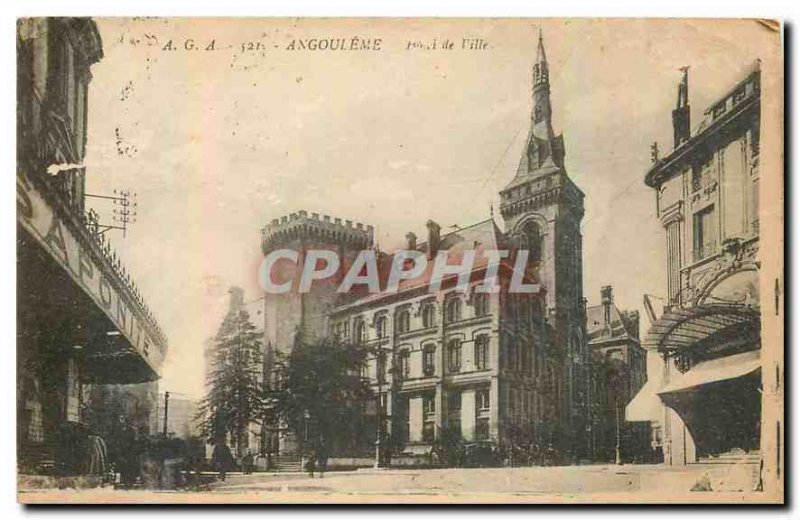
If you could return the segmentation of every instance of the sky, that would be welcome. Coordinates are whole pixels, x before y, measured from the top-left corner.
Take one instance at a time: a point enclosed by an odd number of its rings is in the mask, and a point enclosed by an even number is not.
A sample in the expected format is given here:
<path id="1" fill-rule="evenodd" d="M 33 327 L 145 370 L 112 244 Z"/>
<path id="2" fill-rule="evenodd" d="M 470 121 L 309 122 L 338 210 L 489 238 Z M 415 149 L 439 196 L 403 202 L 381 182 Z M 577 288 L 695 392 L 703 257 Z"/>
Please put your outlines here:
<path id="1" fill-rule="evenodd" d="M 273 219 L 301 209 L 373 225 L 382 250 L 402 248 L 406 231 L 425 237 L 425 220 L 463 227 L 489 218 L 491 206 L 499 208 L 499 191 L 513 178 L 527 133 L 531 107 L 531 66 L 535 58 L 538 29 L 542 29 L 549 62 L 554 129 L 565 136 L 567 174 L 586 193 L 583 227 L 584 293 L 590 305 L 599 303 L 600 286 L 613 285 L 616 303 L 623 309 L 642 309 L 642 294 L 664 296 L 664 236 L 655 213 L 655 193 L 642 182 L 650 163 L 650 143 L 657 141 L 663 156 L 672 148 L 671 115 L 682 66 L 690 66 L 689 92 L 693 126 L 700 122 L 705 108 L 742 78 L 759 55 L 754 50 L 770 36 L 764 28 L 752 21 L 534 20 L 476 20 L 152 19 L 97 19 L 105 57 L 92 67 L 88 115 L 87 192 L 100 194 L 126 188 L 137 193 L 138 217 L 124 239 L 118 232 L 110 238 L 170 340 L 160 388 L 199 398 L 203 389 L 203 342 L 215 333 L 226 309 L 230 285 L 245 287 L 247 301 L 259 298 L 260 229 Z M 330 51 L 298 49 L 297 38 L 355 38 L 380 40 L 380 50 Z M 98 198 L 87 202 L 109 221 L 113 207 Z M 484 50 L 461 49 L 462 38 L 484 40 Z M 642 330 L 650 326 L 642 312 Z"/>

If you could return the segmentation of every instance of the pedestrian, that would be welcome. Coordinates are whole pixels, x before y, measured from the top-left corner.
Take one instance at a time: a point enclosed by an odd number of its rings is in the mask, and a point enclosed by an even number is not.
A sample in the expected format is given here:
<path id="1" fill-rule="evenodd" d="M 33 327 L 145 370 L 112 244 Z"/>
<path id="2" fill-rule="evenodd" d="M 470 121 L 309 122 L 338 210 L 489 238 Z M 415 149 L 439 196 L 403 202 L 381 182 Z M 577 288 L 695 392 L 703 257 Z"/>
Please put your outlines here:
<path id="1" fill-rule="evenodd" d="M 323 478 L 327 465 L 328 458 L 325 448 L 318 450 L 316 457 L 316 468 L 319 474 L 319 478 Z"/>
<path id="2" fill-rule="evenodd" d="M 215 445 L 212 457 L 212 465 L 214 466 L 215 470 L 219 472 L 219 480 L 225 482 L 228 468 L 233 465 L 233 456 L 228 446 L 223 442 L 219 442 Z"/>
<path id="3" fill-rule="evenodd" d="M 305 468 L 309 474 L 311 478 L 314 478 L 314 474 L 316 469 L 316 454 L 311 453 L 306 457 L 306 461 Z"/>
<path id="4" fill-rule="evenodd" d="M 246 453 L 242 459 L 242 469 L 243 473 L 247 475 L 252 473 L 253 467 L 254 458 L 250 449 L 248 449 Z"/>

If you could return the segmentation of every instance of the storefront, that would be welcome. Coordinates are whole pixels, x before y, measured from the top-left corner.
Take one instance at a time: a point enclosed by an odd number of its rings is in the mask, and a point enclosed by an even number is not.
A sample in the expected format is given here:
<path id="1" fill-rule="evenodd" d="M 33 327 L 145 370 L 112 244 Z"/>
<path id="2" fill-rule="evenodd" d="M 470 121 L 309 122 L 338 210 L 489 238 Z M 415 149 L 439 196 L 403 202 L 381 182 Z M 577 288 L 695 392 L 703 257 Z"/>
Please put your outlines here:
<path id="1" fill-rule="evenodd" d="M 85 425 L 88 412 L 87 391 L 94 385 L 143 383 L 157 380 L 166 349 L 166 340 L 131 280 L 100 235 L 64 201 L 69 199 L 59 192 L 61 185 L 46 176 L 21 173 L 17 176 L 18 223 L 17 232 L 18 284 L 17 346 L 18 386 L 18 446 L 21 473 L 46 474 L 79 474 L 98 470 L 92 466 L 92 431 Z"/>
<path id="2" fill-rule="evenodd" d="M 669 464 L 684 464 L 719 458 L 727 454 L 756 455 L 759 449 L 761 410 L 761 375 L 759 314 L 756 308 L 742 304 L 701 304 L 692 307 L 667 311 L 653 326 L 645 342 L 663 357 L 661 384 L 644 388 L 658 396 L 663 404 L 661 421 L 664 433 L 664 461 Z M 642 394 L 629 410 L 629 416 L 636 414 L 639 409 L 652 407 L 653 395 Z"/>

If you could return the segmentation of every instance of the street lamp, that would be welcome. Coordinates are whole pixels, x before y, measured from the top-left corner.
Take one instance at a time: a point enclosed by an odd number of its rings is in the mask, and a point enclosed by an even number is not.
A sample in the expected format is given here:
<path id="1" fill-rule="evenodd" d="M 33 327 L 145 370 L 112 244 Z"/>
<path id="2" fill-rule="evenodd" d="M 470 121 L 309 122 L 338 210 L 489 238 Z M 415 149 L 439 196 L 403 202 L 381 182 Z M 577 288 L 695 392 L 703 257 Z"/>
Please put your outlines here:
<path id="1" fill-rule="evenodd" d="M 377 411 L 376 415 L 377 419 L 375 450 L 375 457 L 374 468 L 383 468 L 382 451 L 383 423 L 383 407 L 382 384 L 382 380 L 384 369 L 383 365 L 384 361 L 381 345 L 379 340 L 378 347 L 378 353 L 376 359 L 376 375 L 378 387 Z"/>
<path id="2" fill-rule="evenodd" d="M 615 465 L 621 465 L 622 463 L 620 449 L 620 426 L 619 407 L 619 403 L 618 398 L 615 402 L 616 443 L 615 450 Z"/>

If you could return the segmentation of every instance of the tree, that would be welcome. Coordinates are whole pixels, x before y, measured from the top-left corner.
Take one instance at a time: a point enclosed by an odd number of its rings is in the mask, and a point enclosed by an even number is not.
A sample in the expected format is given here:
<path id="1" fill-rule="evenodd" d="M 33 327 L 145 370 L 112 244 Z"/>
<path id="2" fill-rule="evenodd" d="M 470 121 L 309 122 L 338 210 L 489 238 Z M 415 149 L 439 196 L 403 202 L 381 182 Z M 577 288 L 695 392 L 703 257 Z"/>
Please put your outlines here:
<path id="1" fill-rule="evenodd" d="M 304 452 L 323 458 L 336 449 L 353 447 L 354 440 L 359 439 L 363 405 L 373 397 L 368 381 L 361 376 L 370 350 L 333 339 L 323 339 L 307 343 L 298 339 L 287 357 L 279 363 L 281 387 L 272 392 L 277 412 L 300 443 Z"/>
<path id="2" fill-rule="evenodd" d="M 262 335 L 251 322 L 248 313 L 243 309 L 235 309 L 228 313 L 214 339 L 215 345 L 211 369 L 207 381 L 208 393 L 200 404 L 198 414 L 201 435 L 212 444 L 223 443 L 228 435 L 232 435 L 238 452 L 241 452 L 242 444 L 248 429 L 252 423 L 260 424 L 264 414 L 265 393 L 262 383 L 262 360 L 261 341 Z"/>

